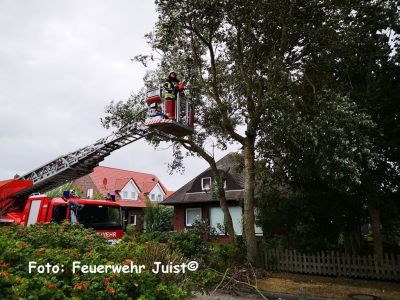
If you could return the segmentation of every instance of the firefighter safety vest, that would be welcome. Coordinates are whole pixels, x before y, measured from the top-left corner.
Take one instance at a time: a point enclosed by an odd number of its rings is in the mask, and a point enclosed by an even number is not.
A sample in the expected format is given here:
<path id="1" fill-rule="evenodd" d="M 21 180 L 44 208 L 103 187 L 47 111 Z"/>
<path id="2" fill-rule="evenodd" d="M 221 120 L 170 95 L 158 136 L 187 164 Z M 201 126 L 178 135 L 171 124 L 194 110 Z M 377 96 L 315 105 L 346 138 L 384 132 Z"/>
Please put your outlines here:
<path id="1" fill-rule="evenodd" d="M 164 95 L 165 99 L 169 98 L 171 99 L 175 99 L 174 89 L 174 85 L 170 81 L 166 81 L 164 84 L 165 91 Z"/>

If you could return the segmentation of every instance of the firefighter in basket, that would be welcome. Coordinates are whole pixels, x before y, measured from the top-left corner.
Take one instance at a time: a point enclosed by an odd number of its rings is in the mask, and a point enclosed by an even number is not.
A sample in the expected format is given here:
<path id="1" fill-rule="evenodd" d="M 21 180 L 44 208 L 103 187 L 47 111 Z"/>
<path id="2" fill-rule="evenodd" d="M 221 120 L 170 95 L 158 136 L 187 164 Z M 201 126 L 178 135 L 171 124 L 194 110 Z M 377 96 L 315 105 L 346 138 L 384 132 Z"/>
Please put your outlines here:
<path id="1" fill-rule="evenodd" d="M 168 76 L 163 86 L 165 91 L 164 95 L 165 99 L 165 113 L 167 117 L 172 119 L 176 119 L 176 101 L 178 92 L 182 92 L 185 88 L 184 84 L 177 78 L 177 73 L 174 71 L 170 71 L 172 72 L 169 72 Z"/>

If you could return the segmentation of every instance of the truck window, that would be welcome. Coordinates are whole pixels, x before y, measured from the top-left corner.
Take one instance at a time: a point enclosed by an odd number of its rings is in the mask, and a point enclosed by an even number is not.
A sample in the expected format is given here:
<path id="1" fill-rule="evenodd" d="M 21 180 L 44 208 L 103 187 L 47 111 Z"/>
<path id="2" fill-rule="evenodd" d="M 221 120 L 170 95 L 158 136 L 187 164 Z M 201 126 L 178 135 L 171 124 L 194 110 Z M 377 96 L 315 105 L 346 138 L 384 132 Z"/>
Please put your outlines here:
<path id="1" fill-rule="evenodd" d="M 67 211 L 67 206 L 65 205 L 57 205 L 53 207 L 52 214 L 52 222 L 60 223 L 66 219 Z"/>
<path id="2" fill-rule="evenodd" d="M 99 229 L 113 229 L 122 227 L 121 212 L 120 207 L 113 206 L 91 205 L 83 205 L 78 209 L 76 211 L 76 215 L 73 212 L 73 206 L 71 206 L 71 223 L 74 223 L 72 217 L 76 216 L 76 220 L 83 225 L 88 228 Z"/>

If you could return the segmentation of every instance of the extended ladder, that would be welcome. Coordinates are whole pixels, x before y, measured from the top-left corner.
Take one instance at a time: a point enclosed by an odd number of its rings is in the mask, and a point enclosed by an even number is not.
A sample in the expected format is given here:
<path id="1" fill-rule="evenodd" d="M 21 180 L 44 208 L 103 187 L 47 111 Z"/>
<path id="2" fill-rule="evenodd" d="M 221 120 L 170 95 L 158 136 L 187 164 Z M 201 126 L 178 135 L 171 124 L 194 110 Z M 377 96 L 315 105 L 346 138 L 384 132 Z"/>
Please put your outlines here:
<path id="1" fill-rule="evenodd" d="M 18 178 L 21 180 L 33 180 L 32 186 L 14 195 L 20 197 L 28 196 L 32 193 L 41 192 L 45 192 L 88 174 L 92 172 L 94 168 L 112 152 L 140 139 L 150 134 L 150 130 L 145 126 L 139 123 L 135 123 L 123 127 L 107 137 L 100 139 L 93 144 L 59 157 L 40 167 Z"/>

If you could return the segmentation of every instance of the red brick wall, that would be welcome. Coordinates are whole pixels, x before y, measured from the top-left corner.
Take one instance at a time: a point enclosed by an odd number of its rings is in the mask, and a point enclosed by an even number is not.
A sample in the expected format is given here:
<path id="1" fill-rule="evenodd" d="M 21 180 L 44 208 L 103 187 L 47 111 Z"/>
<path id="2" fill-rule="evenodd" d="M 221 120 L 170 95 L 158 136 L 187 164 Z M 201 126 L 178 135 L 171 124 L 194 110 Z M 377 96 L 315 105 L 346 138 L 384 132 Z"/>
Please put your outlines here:
<path id="1" fill-rule="evenodd" d="M 174 206 L 174 230 L 178 231 L 182 231 L 186 229 L 190 229 L 190 227 L 186 227 L 186 208 L 188 207 Z M 222 243 L 228 243 L 232 240 L 229 236 L 221 235 L 222 236 L 217 236 L 212 238 L 212 241 Z M 208 221 L 209 217 L 209 210 L 211 206 L 202 206 L 202 219 Z M 189 206 L 192 207 L 200 207 L 198 206 L 192 205 L 194 206 Z"/>
<path id="2" fill-rule="evenodd" d="M 186 226 L 186 208 L 196 208 L 201 207 L 202 209 L 202 220 L 207 220 L 208 222 L 209 216 L 209 206 L 194 205 L 192 206 L 185 207 L 179 206 L 174 206 L 174 230 L 179 231 L 181 231 L 185 229 L 190 229 L 191 227 L 190 226 Z"/>
<path id="3" fill-rule="evenodd" d="M 84 198 L 86 198 L 88 189 L 93 189 L 93 195 L 99 193 L 98 189 L 97 189 L 89 175 L 86 175 L 73 181 L 72 185 L 75 187 L 79 188 L 82 194 L 80 196 Z"/>
<path id="4" fill-rule="evenodd" d="M 144 212 L 143 208 L 125 208 L 125 218 L 127 222 L 128 225 L 129 223 L 129 216 L 132 214 L 136 215 L 136 223 L 135 228 L 137 231 L 141 231 L 143 230 L 144 220 Z"/>
<path id="5" fill-rule="evenodd" d="M 174 216 L 173 218 L 174 230 L 179 231 L 183 231 L 185 228 L 185 217 L 186 219 L 185 211 L 185 207 L 174 206 Z"/>
<path id="6" fill-rule="evenodd" d="M 231 237 L 228 235 L 221 235 L 219 236 L 215 236 L 210 238 L 211 241 L 221 243 L 227 243 L 231 242 Z"/>

